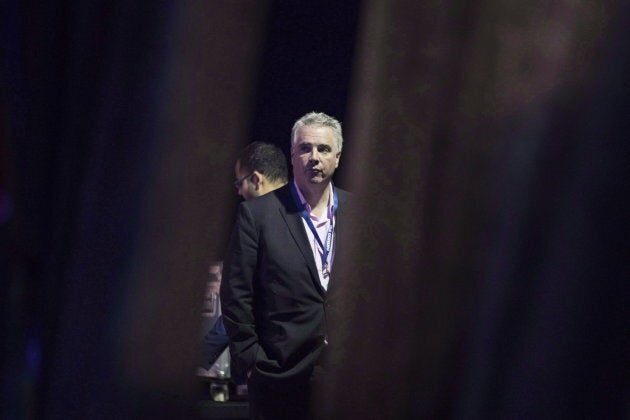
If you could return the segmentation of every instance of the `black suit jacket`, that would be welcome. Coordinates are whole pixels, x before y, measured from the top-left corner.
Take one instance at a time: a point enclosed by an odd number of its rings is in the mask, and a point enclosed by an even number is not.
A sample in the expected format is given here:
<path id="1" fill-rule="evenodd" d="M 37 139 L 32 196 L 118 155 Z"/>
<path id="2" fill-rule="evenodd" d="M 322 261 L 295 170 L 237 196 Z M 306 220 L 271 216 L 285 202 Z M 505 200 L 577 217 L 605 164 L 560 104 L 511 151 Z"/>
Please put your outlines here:
<path id="1" fill-rule="evenodd" d="M 321 286 L 311 247 L 298 208 L 293 199 L 288 185 L 263 196 L 240 204 L 225 260 L 221 292 L 222 310 L 226 329 L 230 337 L 233 365 L 268 379 L 289 379 L 309 375 L 319 357 L 327 335 L 327 311 L 334 303 L 336 289 L 340 287 L 340 279 L 335 278 L 335 268 L 345 253 L 336 246 L 332 272 L 327 292 Z M 336 238 L 344 226 L 350 194 L 337 188 L 338 208 L 336 215 Z"/>

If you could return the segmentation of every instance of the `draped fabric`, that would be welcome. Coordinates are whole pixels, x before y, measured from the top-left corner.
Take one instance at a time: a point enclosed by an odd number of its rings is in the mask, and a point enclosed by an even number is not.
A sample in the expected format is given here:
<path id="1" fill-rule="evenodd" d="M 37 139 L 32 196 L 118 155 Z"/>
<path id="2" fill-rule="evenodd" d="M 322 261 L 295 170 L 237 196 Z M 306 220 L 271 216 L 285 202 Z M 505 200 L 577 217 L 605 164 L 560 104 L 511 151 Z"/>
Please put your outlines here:
<path id="1" fill-rule="evenodd" d="M 345 143 L 336 182 L 353 193 L 367 217 L 355 221 L 337 246 L 349 247 L 353 263 L 335 267 L 335 276 L 346 284 L 345 313 L 329 355 L 336 367 L 315 403 L 322 418 L 620 418 L 628 415 L 627 226 L 628 159 L 622 151 L 627 140 L 629 7 L 610 1 L 544 2 L 368 0 L 327 8 L 279 2 L 80 1 L 53 5 L 11 0 L 2 3 L 2 63 L 0 93 L 0 309 L 2 313 L 0 417 L 7 418 L 184 418 L 193 416 L 199 396 L 193 378 L 201 301 L 209 261 L 222 257 L 237 201 L 231 183 L 235 155 L 250 140 L 273 141 L 287 151 L 290 124 L 306 111 L 325 111 L 343 120 Z"/>
<path id="2" fill-rule="evenodd" d="M 6 186 L 13 203 L 13 217 L 2 226 L 2 243 L 12 253 L 6 264 L 9 279 L 2 279 L 3 343 L 1 408 L 3 418 L 188 418 L 200 395 L 194 379 L 201 303 L 210 260 L 222 256 L 236 199 L 232 184 L 234 156 L 247 142 L 249 116 L 266 4 L 252 8 L 249 2 L 108 1 L 50 3 L 3 1 L 3 102 L 7 117 L 2 121 L 8 149 Z"/>
<path id="3" fill-rule="evenodd" d="M 368 217 L 358 221 L 350 244 L 356 256 L 350 267 L 338 268 L 337 276 L 348 280 L 348 320 L 335 352 L 342 367 L 321 393 L 322 418 L 575 418 L 620 418 L 627 414 L 628 378 L 627 372 L 628 328 L 627 247 L 624 243 L 627 186 L 628 160 L 619 154 L 629 135 L 626 115 L 628 108 L 628 11 L 604 2 L 397 2 L 375 1 L 364 4 L 348 123 L 358 149 L 343 163 L 350 166 L 351 186 Z"/>

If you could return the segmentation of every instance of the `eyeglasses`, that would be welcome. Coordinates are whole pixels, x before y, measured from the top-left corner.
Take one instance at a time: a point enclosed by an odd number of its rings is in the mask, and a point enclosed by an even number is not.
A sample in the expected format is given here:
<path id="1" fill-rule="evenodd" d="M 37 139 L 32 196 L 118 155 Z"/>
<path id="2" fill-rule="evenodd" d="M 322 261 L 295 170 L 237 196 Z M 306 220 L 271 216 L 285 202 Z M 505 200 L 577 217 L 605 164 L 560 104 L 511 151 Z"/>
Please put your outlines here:
<path id="1" fill-rule="evenodd" d="M 252 171 L 246 175 L 234 181 L 234 186 L 238 189 L 240 188 L 245 180 L 250 177 L 255 173 Z"/>

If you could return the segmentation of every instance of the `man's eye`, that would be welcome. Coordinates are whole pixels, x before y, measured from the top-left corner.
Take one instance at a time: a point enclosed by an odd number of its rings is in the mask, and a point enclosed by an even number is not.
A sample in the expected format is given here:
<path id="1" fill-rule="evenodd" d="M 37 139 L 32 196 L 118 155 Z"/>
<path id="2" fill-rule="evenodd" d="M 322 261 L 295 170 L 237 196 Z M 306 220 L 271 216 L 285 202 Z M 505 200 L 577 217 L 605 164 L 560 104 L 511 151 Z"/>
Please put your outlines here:
<path id="1" fill-rule="evenodd" d="M 318 147 L 318 152 L 323 153 L 327 153 L 331 151 L 330 147 L 323 145 Z"/>

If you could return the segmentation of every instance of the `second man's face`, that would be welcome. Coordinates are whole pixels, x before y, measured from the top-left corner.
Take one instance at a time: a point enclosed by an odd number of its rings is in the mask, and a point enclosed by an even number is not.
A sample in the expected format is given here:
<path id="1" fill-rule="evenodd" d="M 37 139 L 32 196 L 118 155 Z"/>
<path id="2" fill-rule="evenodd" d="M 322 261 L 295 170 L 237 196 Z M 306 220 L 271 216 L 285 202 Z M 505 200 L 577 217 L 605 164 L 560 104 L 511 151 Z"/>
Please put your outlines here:
<path id="1" fill-rule="evenodd" d="M 255 184 L 252 181 L 253 173 L 240 166 L 240 161 L 237 161 L 235 167 L 235 186 L 237 190 L 238 195 L 242 196 L 244 200 L 249 200 L 258 196 L 259 194 Z"/>
<path id="2" fill-rule="evenodd" d="M 298 186 L 305 187 L 309 184 L 321 184 L 329 182 L 339 163 L 340 154 L 334 136 L 333 130 L 329 127 L 311 126 L 304 126 L 297 130 L 296 135 L 296 139 L 291 151 L 291 161 L 293 168 L 293 175 Z"/>

